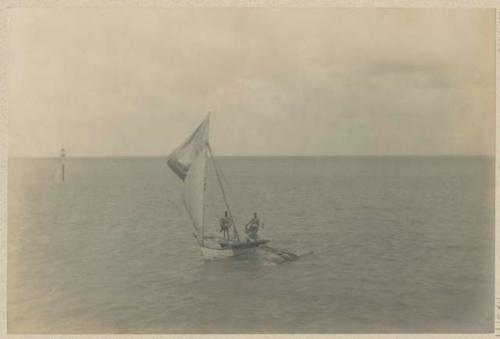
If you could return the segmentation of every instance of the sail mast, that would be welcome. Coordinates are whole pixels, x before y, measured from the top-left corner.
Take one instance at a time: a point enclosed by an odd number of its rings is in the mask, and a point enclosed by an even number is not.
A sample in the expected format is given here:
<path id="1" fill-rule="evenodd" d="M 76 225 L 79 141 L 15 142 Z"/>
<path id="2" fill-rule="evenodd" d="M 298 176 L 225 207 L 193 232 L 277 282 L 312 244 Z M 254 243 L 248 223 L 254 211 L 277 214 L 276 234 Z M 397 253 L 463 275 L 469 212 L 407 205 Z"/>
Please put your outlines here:
<path id="1" fill-rule="evenodd" d="M 235 235 L 237 240 L 240 241 L 239 235 L 237 231 L 233 216 L 233 215 L 229 206 L 228 202 L 223 186 L 217 166 L 216 166 L 213 154 L 210 144 L 207 141 L 207 145 L 210 155 L 215 171 L 216 175 L 223 197 L 224 202 L 227 210 L 231 219 L 234 235 Z"/>
<path id="2" fill-rule="evenodd" d="M 203 221 L 201 225 L 201 244 L 199 245 L 203 246 L 204 245 L 205 235 L 205 217 L 206 207 L 205 200 L 207 184 L 207 173 L 208 167 L 205 162 L 204 167 L 203 188 L 202 195 L 203 193 L 203 205 L 202 209 Z M 207 129 L 205 142 L 205 146 L 208 147 L 208 143 L 209 131 L 208 122 L 210 118 L 210 113 L 209 111 L 205 119 L 207 122 Z M 204 147 L 203 151 L 204 155 L 205 155 L 205 159 L 208 158 L 207 151 L 208 150 Z"/>
<path id="3" fill-rule="evenodd" d="M 207 175 L 207 168 L 206 163 L 204 167 L 203 187 L 202 191 L 203 199 L 202 213 L 203 217 L 203 221 L 201 225 L 201 238 L 200 245 L 202 246 L 204 245 L 205 233 L 205 215 L 206 209 L 205 198 L 206 194 L 207 180 L 206 181 Z M 204 150 L 205 156 L 206 158 L 206 150 Z M 207 139 L 207 143 L 208 145 L 208 141 Z"/>

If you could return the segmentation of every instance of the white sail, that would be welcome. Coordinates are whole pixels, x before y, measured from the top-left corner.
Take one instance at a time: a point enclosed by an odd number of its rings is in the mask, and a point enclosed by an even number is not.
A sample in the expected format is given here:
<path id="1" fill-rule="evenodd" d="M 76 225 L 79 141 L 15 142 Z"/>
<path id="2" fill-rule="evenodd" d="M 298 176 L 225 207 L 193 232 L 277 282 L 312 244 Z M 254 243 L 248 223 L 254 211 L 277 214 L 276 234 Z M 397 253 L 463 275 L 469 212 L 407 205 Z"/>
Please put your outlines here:
<path id="1" fill-rule="evenodd" d="M 207 161 L 208 156 L 207 149 L 209 126 L 209 118 L 208 116 L 193 133 L 187 138 L 185 142 L 172 152 L 168 158 L 167 163 L 170 168 L 180 179 L 184 181 L 183 196 L 184 205 L 191 219 L 195 233 L 199 241 L 203 242 L 204 214 L 204 198 Z"/>

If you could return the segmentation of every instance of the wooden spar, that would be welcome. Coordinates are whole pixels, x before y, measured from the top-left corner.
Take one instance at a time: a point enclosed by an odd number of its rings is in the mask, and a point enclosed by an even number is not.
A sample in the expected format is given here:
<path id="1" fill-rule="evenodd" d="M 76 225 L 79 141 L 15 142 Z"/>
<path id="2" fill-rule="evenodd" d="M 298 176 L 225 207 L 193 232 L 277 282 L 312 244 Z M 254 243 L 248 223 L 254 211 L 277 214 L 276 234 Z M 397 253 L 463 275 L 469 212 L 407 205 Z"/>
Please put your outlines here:
<path id="1" fill-rule="evenodd" d="M 267 245 L 261 245 L 263 246 L 259 246 L 259 249 L 275 254 L 282 258 L 286 262 L 295 261 L 305 256 L 310 255 L 314 253 L 313 251 L 305 252 L 307 253 L 297 254 L 287 250 L 276 248 L 271 247 Z"/>
<path id="2" fill-rule="evenodd" d="M 274 253 L 275 254 L 281 257 L 286 260 L 291 261 L 297 260 L 299 256 L 294 253 L 286 250 L 270 247 L 266 245 L 264 246 L 260 246 L 260 248 L 268 252 Z"/>
<path id="3" fill-rule="evenodd" d="M 214 159 L 212 150 L 209 143 L 207 141 L 207 145 L 212 161 L 212 163 L 214 167 L 217 179 L 222 193 L 226 208 L 229 214 L 232 223 L 233 229 L 233 231 L 235 235 L 237 240 L 240 241 L 239 235 L 237 231 L 233 216 L 228 203 L 223 186 L 219 172 Z"/>

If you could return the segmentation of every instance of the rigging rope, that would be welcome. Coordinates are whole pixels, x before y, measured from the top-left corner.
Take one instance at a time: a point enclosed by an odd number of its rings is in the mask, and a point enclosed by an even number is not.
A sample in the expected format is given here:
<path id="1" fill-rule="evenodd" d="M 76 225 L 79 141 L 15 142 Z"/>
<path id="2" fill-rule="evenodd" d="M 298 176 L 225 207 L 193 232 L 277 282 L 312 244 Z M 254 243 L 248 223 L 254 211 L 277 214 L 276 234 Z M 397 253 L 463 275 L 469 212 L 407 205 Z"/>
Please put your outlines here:
<path id="1" fill-rule="evenodd" d="M 214 167 L 217 179 L 220 186 L 224 201 L 225 205 L 230 217 L 232 223 L 234 235 L 235 235 L 237 240 L 240 241 L 239 235 L 237 231 L 233 215 L 229 206 L 225 192 L 223 186 L 221 178 L 221 174 L 220 174 L 217 166 L 216 165 L 212 150 L 210 145 L 207 141 L 207 145 L 212 161 L 213 167 Z"/>

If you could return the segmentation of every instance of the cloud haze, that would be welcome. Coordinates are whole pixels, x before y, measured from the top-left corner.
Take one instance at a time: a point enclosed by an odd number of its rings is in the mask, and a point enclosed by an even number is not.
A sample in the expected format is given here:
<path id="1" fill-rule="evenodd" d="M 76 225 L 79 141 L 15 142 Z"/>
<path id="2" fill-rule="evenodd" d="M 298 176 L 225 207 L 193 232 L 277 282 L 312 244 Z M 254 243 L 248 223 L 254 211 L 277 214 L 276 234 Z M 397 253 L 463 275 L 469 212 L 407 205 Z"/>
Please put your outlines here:
<path id="1" fill-rule="evenodd" d="M 68 148 L 68 155 L 166 155 L 184 139 L 211 109 L 211 141 L 217 154 L 236 155 L 325 155 L 348 154 L 358 155 L 423 154 L 495 154 L 495 10 L 409 9 L 332 9 L 210 8 L 142 9 L 111 8 L 35 9 L 12 9 L 9 27 L 9 151 L 11 156 L 53 156 L 62 147 Z"/>

